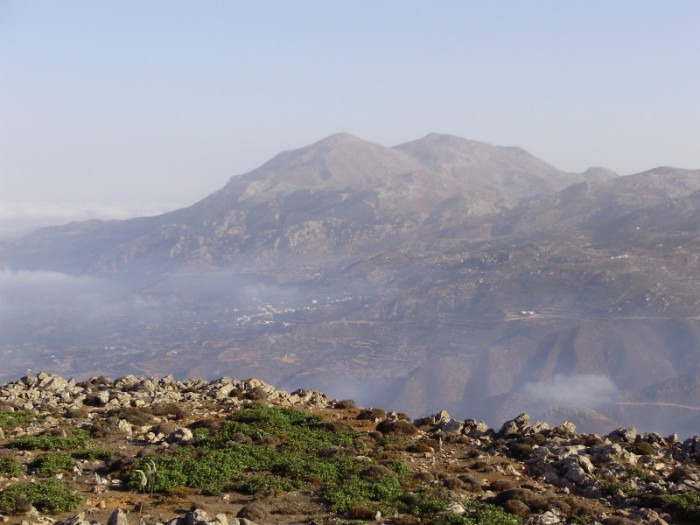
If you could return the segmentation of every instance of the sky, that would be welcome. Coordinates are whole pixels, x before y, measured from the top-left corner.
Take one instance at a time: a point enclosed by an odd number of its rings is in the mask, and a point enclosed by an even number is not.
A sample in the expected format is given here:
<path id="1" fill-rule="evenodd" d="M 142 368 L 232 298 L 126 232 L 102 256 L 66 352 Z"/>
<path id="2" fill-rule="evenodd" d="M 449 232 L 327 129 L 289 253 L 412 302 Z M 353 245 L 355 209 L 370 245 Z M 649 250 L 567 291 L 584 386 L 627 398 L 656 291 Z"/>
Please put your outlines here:
<path id="1" fill-rule="evenodd" d="M 388 147 L 436 132 L 507 146 L 519 146 L 562 170 L 582 171 L 591 166 L 603 166 L 626 175 L 662 165 L 700 169 L 700 40 L 697 29 L 700 1 L 590 0 L 329 1 L 144 0 L 0 0 L 0 234 L 31 226 L 88 218 L 122 218 L 189 205 L 223 186 L 229 177 L 253 170 L 279 152 L 304 146 L 342 130 Z"/>

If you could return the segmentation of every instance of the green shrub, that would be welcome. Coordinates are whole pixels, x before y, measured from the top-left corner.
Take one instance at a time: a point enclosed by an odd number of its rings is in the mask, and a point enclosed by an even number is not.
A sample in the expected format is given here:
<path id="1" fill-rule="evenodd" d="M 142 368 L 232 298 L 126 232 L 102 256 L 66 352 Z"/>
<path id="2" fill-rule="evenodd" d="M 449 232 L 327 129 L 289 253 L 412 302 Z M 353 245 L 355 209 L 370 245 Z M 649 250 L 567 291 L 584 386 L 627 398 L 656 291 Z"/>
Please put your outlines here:
<path id="1" fill-rule="evenodd" d="M 37 471 L 42 476 L 51 476 L 57 473 L 68 470 L 74 466 L 74 459 L 68 454 L 57 452 L 52 452 L 47 454 L 43 454 L 38 456 L 28 464 L 29 468 Z"/>
<path id="2" fill-rule="evenodd" d="M 82 449 L 90 444 L 88 433 L 82 430 L 75 430 L 71 436 L 55 436 L 46 434 L 38 436 L 27 436 L 9 441 L 5 446 L 9 448 L 28 450 L 44 450 L 48 451 L 65 450 L 63 451 Z"/>
<path id="3" fill-rule="evenodd" d="M 292 480 L 284 478 L 267 473 L 254 473 L 239 477 L 231 486 L 230 488 L 243 493 L 252 494 L 273 489 L 285 491 L 290 491 L 298 488 L 298 484 Z"/>
<path id="4" fill-rule="evenodd" d="M 44 482 L 34 483 L 17 483 L 9 485 L 0 495 L 0 511 L 8 513 L 18 512 L 26 509 L 27 502 L 43 513 L 56 513 L 73 511 L 81 504 L 82 498 L 76 490 L 56 480 L 49 480 Z"/>
<path id="5" fill-rule="evenodd" d="M 700 518 L 700 495 L 693 493 L 680 493 L 666 496 L 667 506 L 685 518 L 697 522 Z"/>
<path id="6" fill-rule="evenodd" d="M 630 445 L 630 450 L 634 453 L 638 455 L 657 455 L 657 451 L 654 446 L 647 442 L 642 441 L 640 442 L 636 442 Z"/>
<path id="7" fill-rule="evenodd" d="M 636 465 L 630 465 L 626 467 L 625 472 L 628 478 L 637 478 L 645 480 L 651 476 L 651 472 L 648 470 L 643 468 Z"/>
<path id="8" fill-rule="evenodd" d="M 402 420 L 384 420 L 377 425 L 377 430 L 385 434 L 390 434 L 413 435 L 417 434 L 418 430 L 411 422 Z"/>
<path id="9" fill-rule="evenodd" d="M 72 453 L 72 456 L 77 459 L 90 460 L 97 460 L 108 461 L 114 454 L 114 452 L 101 446 L 91 445 Z"/>
<path id="10" fill-rule="evenodd" d="M 182 488 L 198 489 L 208 494 L 218 494 L 228 489 L 251 494 L 271 490 L 288 491 L 307 488 L 322 497 L 330 510 L 360 516 L 373 516 L 378 511 L 385 515 L 400 513 L 427 519 L 446 509 L 451 501 L 447 489 L 431 485 L 418 487 L 409 467 L 402 462 L 390 459 L 379 462 L 359 455 L 356 447 L 360 435 L 342 426 L 326 424 L 323 418 L 292 409 L 251 405 L 238 410 L 226 421 L 212 425 L 196 424 L 194 442 L 137 459 L 125 477 L 129 488 L 145 492 L 175 493 Z M 513 517 L 500 510 L 486 506 L 473 509 L 469 523 L 492 525 L 496 521 L 488 521 L 490 514 L 507 516 L 504 525 L 514 524 Z"/>
<path id="11" fill-rule="evenodd" d="M 0 474 L 10 477 L 15 477 L 21 475 L 24 471 L 23 467 L 20 465 L 14 457 L 5 457 L 0 459 Z"/>
<path id="12" fill-rule="evenodd" d="M 30 412 L 29 411 L 0 411 L 0 429 L 10 428 L 14 428 L 19 426 L 23 426 L 36 419 L 36 415 Z"/>
<path id="13" fill-rule="evenodd" d="M 352 446 L 360 434 L 341 426 L 329 425 L 322 418 L 289 408 L 274 408 L 251 404 L 234 413 L 229 420 L 210 428 L 198 427 L 194 444 L 137 459 L 127 479 L 128 486 L 141 491 L 170 492 L 182 487 L 197 488 L 213 494 L 229 489 L 250 493 L 273 489 L 288 491 L 309 486 L 323 497 L 332 510 L 345 513 L 352 508 L 366 507 L 375 513 L 378 509 L 384 514 L 400 511 L 421 513 L 420 503 L 410 499 L 406 486 L 411 480 L 409 467 L 397 461 L 387 461 L 383 466 L 367 458 L 358 458 Z M 444 508 L 442 501 L 436 508 Z"/>
<path id="14" fill-rule="evenodd" d="M 433 525 L 518 525 L 522 522 L 520 518 L 508 513 L 497 506 L 485 503 L 473 501 L 465 505 L 466 512 L 464 515 L 452 514 L 442 514 L 432 519 L 429 523 Z"/>

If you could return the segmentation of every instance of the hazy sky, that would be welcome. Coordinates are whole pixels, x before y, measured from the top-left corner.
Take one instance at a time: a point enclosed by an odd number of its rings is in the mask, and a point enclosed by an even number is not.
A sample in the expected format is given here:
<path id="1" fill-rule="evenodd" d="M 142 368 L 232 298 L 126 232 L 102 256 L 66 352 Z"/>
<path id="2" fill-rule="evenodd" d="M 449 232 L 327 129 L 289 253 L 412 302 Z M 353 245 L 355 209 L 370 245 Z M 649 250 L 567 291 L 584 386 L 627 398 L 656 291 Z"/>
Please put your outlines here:
<path id="1" fill-rule="evenodd" d="M 665 165 L 700 169 L 700 4 L 697 0 L 477 1 L 188 1 L 0 0 L 0 222 L 53 214 L 67 220 L 76 209 L 85 214 L 112 216 L 190 204 L 224 185 L 229 176 L 250 171 L 280 151 L 307 145 L 335 132 L 345 131 L 388 146 L 418 138 L 434 131 L 497 144 L 520 146 L 563 170 L 578 171 L 599 164 L 625 174 Z"/>

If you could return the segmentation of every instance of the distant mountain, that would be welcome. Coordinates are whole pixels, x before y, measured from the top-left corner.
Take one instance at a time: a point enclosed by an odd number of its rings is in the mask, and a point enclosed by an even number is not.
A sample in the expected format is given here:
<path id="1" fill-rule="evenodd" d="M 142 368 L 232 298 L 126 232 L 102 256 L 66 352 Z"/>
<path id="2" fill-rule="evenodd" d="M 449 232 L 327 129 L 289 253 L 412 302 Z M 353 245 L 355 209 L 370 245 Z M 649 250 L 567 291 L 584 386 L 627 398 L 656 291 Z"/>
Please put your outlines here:
<path id="1" fill-rule="evenodd" d="M 354 397 L 364 404 L 388 405 L 416 415 L 444 408 L 461 417 L 479 417 L 495 424 L 524 410 L 547 417 L 559 413 L 599 431 L 603 425 L 633 424 L 652 431 L 700 433 L 690 395 L 700 364 L 700 172 L 664 167 L 624 177 L 599 167 L 578 174 L 565 173 L 523 151 L 437 134 L 391 148 L 339 133 L 304 148 L 284 152 L 250 173 L 232 177 L 222 189 L 189 207 L 156 217 L 106 222 L 94 221 L 44 229 L 0 244 L 0 264 L 30 273 L 0 273 L 14 293 L 0 301 L 6 380 L 30 367 L 83 376 L 134 373 L 216 376 L 255 376 L 284 387 L 319 388 L 337 397 Z M 15 279 L 30 287 L 34 272 L 42 278 L 41 291 L 25 296 Z M 41 298 L 25 306 L 22 296 Z M 74 276 L 62 278 L 46 272 L 61 272 Z M 671 400 L 687 408 L 659 404 Z"/>
<path id="2" fill-rule="evenodd" d="M 420 140 L 390 148 L 371 143 L 342 132 L 304 148 L 282 153 L 252 172 L 231 178 L 224 188 L 192 206 L 156 217 L 105 223 L 95 221 L 42 230 L 10 245 L 0 255 L 9 266 L 51 269 L 75 273 L 110 273 L 122 271 L 171 271 L 184 268 L 228 267 L 243 255 L 257 259 L 285 253 L 345 253 L 367 247 L 400 246 L 408 240 L 432 230 L 460 223 L 468 217 L 496 213 L 527 197 L 551 193 L 587 177 L 565 173 L 517 148 L 505 148 L 434 133 Z"/>
<path id="3" fill-rule="evenodd" d="M 509 212 L 504 213 L 496 233 L 501 234 L 511 234 L 516 232 L 535 231 L 545 228 L 588 228 L 601 225 L 640 210 L 648 209 L 667 204 L 672 200 L 687 197 L 700 189 L 700 170 L 693 171 L 670 168 L 658 168 L 642 173 L 613 179 L 581 182 L 570 186 L 563 191 L 547 195 L 541 195 L 525 201 Z"/>

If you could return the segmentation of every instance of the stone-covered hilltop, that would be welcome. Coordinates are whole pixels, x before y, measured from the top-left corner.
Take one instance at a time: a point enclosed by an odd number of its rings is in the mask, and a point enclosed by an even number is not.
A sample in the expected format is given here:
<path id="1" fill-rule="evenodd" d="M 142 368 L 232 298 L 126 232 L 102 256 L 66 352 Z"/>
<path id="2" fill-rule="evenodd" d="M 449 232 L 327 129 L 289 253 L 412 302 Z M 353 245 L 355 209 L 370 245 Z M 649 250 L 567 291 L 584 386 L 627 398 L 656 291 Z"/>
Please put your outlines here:
<path id="1" fill-rule="evenodd" d="M 605 436 L 577 433 L 571 422 L 555 426 L 533 421 L 524 413 L 496 430 L 474 420 L 453 420 L 446 411 L 413 421 L 404 414 L 359 408 L 349 400 L 335 401 L 316 391 L 285 392 L 255 379 L 242 381 L 226 378 L 215 380 L 123 377 L 114 381 L 100 377 L 80 382 L 41 372 L 0 387 L 0 510 L 4 523 L 131 524 L 339 523 L 350 520 L 401 525 L 423 523 L 505 525 L 526 524 L 700 524 L 700 436 L 685 440 L 621 428 Z"/>

